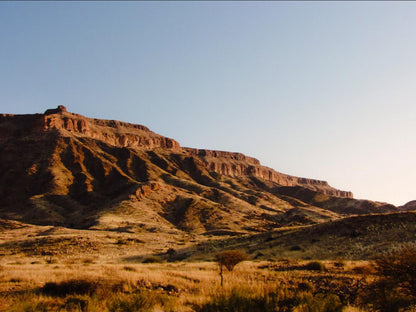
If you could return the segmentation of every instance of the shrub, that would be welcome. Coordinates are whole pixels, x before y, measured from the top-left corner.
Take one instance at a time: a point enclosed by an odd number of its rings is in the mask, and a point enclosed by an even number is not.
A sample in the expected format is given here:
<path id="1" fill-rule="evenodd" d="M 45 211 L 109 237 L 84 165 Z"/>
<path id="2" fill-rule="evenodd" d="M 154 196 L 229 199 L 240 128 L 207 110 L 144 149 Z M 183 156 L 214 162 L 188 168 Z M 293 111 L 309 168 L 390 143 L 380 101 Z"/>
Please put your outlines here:
<path id="1" fill-rule="evenodd" d="M 169 248 L 166 253 L 166 254 L 170 256 L 176 254 L 176 250 L 172 248 Z"/>
<path id="2" fill-rule="evenodd" d="M 364 296 L 364 301 L 370 301 L 377 310 L 384 311 L 395 312 L 410 307 L 416 303 L 416 248 L 407 246 L 395 253 L 389 253 L 384 255 L 375 261 L 374 268 L 378 278 L 368 289 Z"/>
<path id="3" fill-rule="evenodd" d="M 308 270 L 317 271 L 324 271 L 326 269 L 324 264 L 322 262 L 318 261 L 312 261 L 304 265 L 304 269 Z"/>
<path id="4" fill-rule="evenodd" d="M 92 258 L 86 258 L 82 260 L 83 264 L 89 265 L 87 264 L 92 264 L 94 263 L 94 259 Z"/>
<path id="5" fill-rule="evenodd" d="M 361 266 L 356 266 L 350 270 L 353 272 L 353 273 L 363 275 L 368 275 L 374 273 L 374 268 L 370 265 L 359 265 Z"/>
<path id="6" fill-rule="evenodd" d="M 143 312 L 152 311 L 152 309 L 158 302 L 156 297 L 154 293 L 148 292 L 144 292 L 142 293 L 138 293 L 131 295 L 120 294 L 115 297 L 107 302 L 107 307 L 110 312 Z"/>
<path id="7" fill-rule="evenodd" d="M 129 266 L 125 266 L 122 268 L 126 271 L 136 272 L 135 271 L 137 270 L 134 268 Z"/>
<path id="8" fill-rule="evenodd" d="M 199 306 L 194 307 L 196 312 L 285 312 L 291 311 L 306 312 L 338 312 L 342 311 L 343 306 L 338 296 L 331 294 L 327 295 L 319 294 L 314 296 L 309 292 L 303 292 L 291 291 L 284 288 L 276 291 L 260 295 L 253 295 L 252 292 L 242 289 L 233 289 L 229 294 L 220 294 L 211 298 L 209 301 Z"/>
<path id="9" fill-rule="evenodd" d="M 380 276 L 384 279 L 390 281 L 396 285 L 394 286 L 401 286 L 402 291 L 410 295 L 416 294 L 416 248 L 406 247 L 396 253 L 387 254 L 380 258 L 376 260 L 375 267 L 376 274 Z"/>
<path id="10" fill-rule="evenodd" d="M 297 289 L 300 291 L 310 292 L 314 290 L 314 287 L 310 282 L 304 281 L 302 282 L 301 282 L 297 285 Z"/>
<path id="11" fill-rule="evenodd" d="M 48 312 L 49 310 L 47 304 L 43 303 L 44 302 L 33 303 L 25 302 L 21 302 L 18 306 L 14 307 L 16 308 L 9 311 L 14 312 Z"/>
<path id="12" fill-rule="evenodd" d="M 214 296 L 207 302 L 199 306 L 194 307 L 196 312 L 221 312 L 225 311 L 230 312 L 265 312 L 274 311 L 273 306 L 275 306 L 274 297 L 270 298 L 262 297 L 256 297 L 252 296 L 249 292 L 239 289 L 234 289 L 228 294 L 221 294 Z"/>
<path id="13" fill-rule="evenodd" d="M 81 295 L 91 294 L 95 292 L 99 286 L 98 281 L 85 280 L 81 279 L 74 279 L 72 280 L 64 281 L 60 283 L 50 282 L 46 283 L 41 289 L 42 293 L 47 295 L 64 297 L 68 295 L 72 295 L 76 294 Z"/>
<path id="14" fill-rule="evenodd" d="M 62 308 L 66 311 L 77 311 L 85 312 L 89 311 L 89 297 L 79 296 L 70 296 L 66 298 L 65 302 L 62 306 Z"/>
<path id="15" fill-rule="evenodd" d="M 341 259 L 338 260 L 334 262 L 334 267 L 339 268 L 343 268 L 345 265 L 345 261 Z"/>
<path id="16" fill-rule="evenodd" d="M 330 294 L 326 295 L 322 294 L 317 294 L 316 296 L 310 297 L 306 300 L 306 302 L 299 307 L 296 311 L 303 312 L 342 312 L 343 306 L 338 296 L 334 294 Z"/>

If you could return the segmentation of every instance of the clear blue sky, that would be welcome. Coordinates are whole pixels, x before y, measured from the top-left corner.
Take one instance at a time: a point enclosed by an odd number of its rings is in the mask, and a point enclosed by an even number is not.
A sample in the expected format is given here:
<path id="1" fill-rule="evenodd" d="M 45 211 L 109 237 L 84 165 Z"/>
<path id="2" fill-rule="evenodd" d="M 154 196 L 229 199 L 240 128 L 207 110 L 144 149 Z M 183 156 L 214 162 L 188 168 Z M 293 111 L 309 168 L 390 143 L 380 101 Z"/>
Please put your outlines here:
<path id="1" fill-rule="evenodd" d="M 398 205 L 416 199 L 416 60 L 416 2 L 108 2 L 0 2 L 0 113 L 35 113 L 64 104 L 70 111 L 97 118 L 116 119 L 145 125 L 156 132 L 176 139 L 182 146 L 237 151 L 256 157 L 265 165 L 289 174 L 326 180 L 334 187 L 352 191 L 356 197 L 389 202 Z"/>

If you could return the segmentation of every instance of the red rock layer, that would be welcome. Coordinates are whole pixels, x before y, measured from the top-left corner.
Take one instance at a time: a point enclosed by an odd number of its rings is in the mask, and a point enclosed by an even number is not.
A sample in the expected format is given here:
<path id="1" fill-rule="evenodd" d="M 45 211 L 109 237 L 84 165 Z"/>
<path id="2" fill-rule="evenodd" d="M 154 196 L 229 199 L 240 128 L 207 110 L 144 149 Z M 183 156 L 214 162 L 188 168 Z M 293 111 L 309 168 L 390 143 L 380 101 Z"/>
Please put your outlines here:
<path id="1" fill-rule="evenodd" d="M 56 130 L 61 132 L 64 136 L 68 134 L 100 140 L 108 144 L 120 147 L 136 147 L 152 149 L 155 148 L 180 149 L 179 143 L 172 139 L 157 134 L 149 130 L 147 127 L 113 120 L 103 120 L 87 118 L 80 115 L 67 112 L 65 107 L 60 106 L 56 109 L 49 109 L 44 114 L 22 115 L 10 115 L 4 114 L 0 116 L 0 137 L 5 138 L 13 135 L 17 132 L 20 134 L 29 134 L 34 132 Z"/>

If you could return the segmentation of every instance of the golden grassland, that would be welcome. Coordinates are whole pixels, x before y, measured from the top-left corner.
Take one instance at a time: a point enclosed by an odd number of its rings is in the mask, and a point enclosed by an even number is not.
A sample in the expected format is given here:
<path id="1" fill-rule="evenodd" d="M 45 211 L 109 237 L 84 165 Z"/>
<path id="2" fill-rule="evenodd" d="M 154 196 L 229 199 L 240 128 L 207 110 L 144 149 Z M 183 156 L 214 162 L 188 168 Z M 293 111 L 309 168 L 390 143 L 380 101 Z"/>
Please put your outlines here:
<path id="1" fill-rule="evenodd" d="M 79 230 L 49 226 L 35 226 L 12 221 L 4 222 L 0 237 L 0 311 L 44 311 L 121 312 L 143 311 L 182 312 L 247 312 L 291 311 L 306 312 L 375 311 L 415 311 L 410 308 L 395 309 L 403 306 L 415 308 L 416 298 L 412 293 L 402 295 L 402 285 L 398 284 L 391 296 L 384 301 L 390 305 L 384 305 L 378 293 L 371 293 L 371 287 L 376 286 L 383 291 L 392 285 L 374 284 L 380 280 L 373 261 L 342 257 L 337 258 L 338 251 L 353 252 L 358 256 L 366 255 L 371 246 L 387 250 L 400 249 L 403 242 L 414 240 L 414 225 L 402 222 L 401 214 L 400 219 L 394 226 L 384 222 L 375 223 L 368 221 L 370 217 L 360 218 L 360 222 L 340 223 L 273 232 L 252 236 L 221 238 L 221 237 L 171 233 L 130 233 L 121 231 Z M 237 248 L 244 250 L 249 256 L 249 260 L 239 263 L 232 272 L 225 272 L 223 288 L 220 284 L 219 266 L 215 261 L 216 252 Z M 410 260 L 411 269 L 416 267 L 416 249 L 403 259 Z M 378 250 L 374 248 L 367 254 L 374 255 Z"/>
<path id="2" fill-rule="evenodd" d="M 317 269 L 307 269 L 307 261 L 283 260 L 274 262 L 266 261 L 245 261 L 237 265 L 233 271 L 225 274 L 223 287 L 221 287 L 217 262 L 189 262 L 137 264 L 115 264 L 95 263 L 87 259 L 82 263 L 73 263 L 66 261 L 45 259 L 27 263 L 16 261 L 2 264 L 0 275 L 0 311 L 7 311 L 179 311 L 222 311 L 217 309 L 207 310 L 206 306 L 221 294 L 242 296 L 255 299 L 273 293 L 289 298 L 301 297 L 314 296 L 319 293 L 327 294 L 332 293 L 338 296 L 337 302 L 341 302 L 343 311 L 363 311 L 352 305 L 360 303 L 355 299 L 348 296 L 358 296 L 358 282 L 364 283 L 371 278 L 367 262 L 350 262 L 336 261 L 316 262 L 323 266 Z M 133 303 L 138 294 L 149 302 Z M 118 299 L 131 303 L 122 309 L 123 304 L 117 305 Z M 349 295 L 343 287 L 356 287 Z M 303 308 L 297 311 L 310 311 Z"/>

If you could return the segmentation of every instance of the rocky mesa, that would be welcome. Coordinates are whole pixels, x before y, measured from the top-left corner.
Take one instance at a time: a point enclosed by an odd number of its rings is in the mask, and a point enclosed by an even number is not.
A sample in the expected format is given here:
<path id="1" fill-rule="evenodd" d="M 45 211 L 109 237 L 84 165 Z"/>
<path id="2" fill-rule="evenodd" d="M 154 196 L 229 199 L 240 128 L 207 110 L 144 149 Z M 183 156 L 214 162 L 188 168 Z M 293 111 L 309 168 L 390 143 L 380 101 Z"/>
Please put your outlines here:
<path id="1" fill-rule="evenodd" d="M 159 148 L 176 149 L 180 148 L 179 143 L 172 139 L 161 136 L 151 131 L 146 126 L 132 124 L 113 120 L 105 120 L 88 118 L 81 115 L 68 112 L 64 106 L 59 106 L 55 109 L 47 109 L 44 114 L 20 115 L 2 114 L 0 118 L 0 139 L 4 139 L 12 137 L 16 135 L 29 134 L 35 132 L 51 132 L 56 131 L 63 136 L 74 135 L 80 137 L 87 137 L 92 139 L 99 140 L 111 145 L 119 147 L 137 147 L 150 149 L 155 148 Z"/>
<path id="2" fill-rule="evenodd" d="M 239 153 L 188 148 L 181 148 L 177 141 L 157 134 L 151 131 L 145 126 L 112 120 L 105 120 L 88 118 L 81 115 L 68 112 L 62 104 L 55 109 L 47 109 L 44 114 L 20 115 L 3 114 L 0 118 L 0 141 L 11 137 L 39 132 L 57 132 L 62 136 L 71 136 L 84 137 L 104 142 L 112 146 L 149 149 L 161 148 L 176 151 L 182 151 L 193 157 L 199 158 L 205 165 L 208 171 L 232 177 L 254 177 L 276 183 L 283 186 L 302 186 L 333 196 L 350 198 L 354 197 L 351 192 L 338 190 L 329 186 L 327 182 L 318 180 L 292 176 L 278 172 L 270 168 L 261 165 L 259 160 Z"/>
<path id="3" fill-rule="evenodd" d="M 177 141 L 154 133 L 144 126 L 112 120 L 95 119 L 68 112 L 65 107 L 61 106 L 41 114 L 16 115 L 0 114 L 0 217 L 38 224 L 49 224 L 80 228 L 126 228 L 126 223 L 131 231 L 153 231 L 166 232 L 183 231 L 196 233 L 235 232 L 255 232 L 288 225 L 310 224 L 347 215 L 396 210 L 394 206 L 380 203 L 355 200 L 350 192 L 334 189 L 326 181 L 290 176 L 261 165 L 257 159 L 238 153 L 181 147 Z"/>

